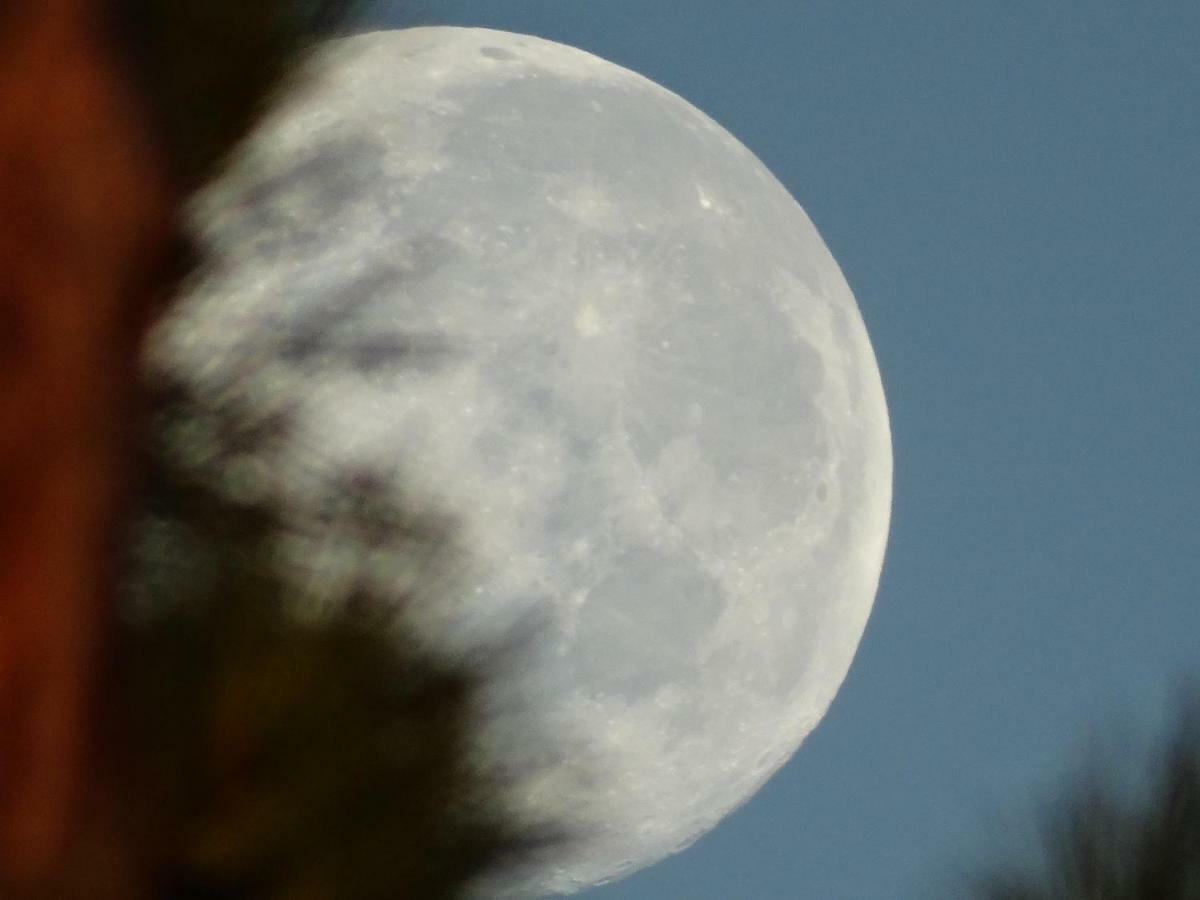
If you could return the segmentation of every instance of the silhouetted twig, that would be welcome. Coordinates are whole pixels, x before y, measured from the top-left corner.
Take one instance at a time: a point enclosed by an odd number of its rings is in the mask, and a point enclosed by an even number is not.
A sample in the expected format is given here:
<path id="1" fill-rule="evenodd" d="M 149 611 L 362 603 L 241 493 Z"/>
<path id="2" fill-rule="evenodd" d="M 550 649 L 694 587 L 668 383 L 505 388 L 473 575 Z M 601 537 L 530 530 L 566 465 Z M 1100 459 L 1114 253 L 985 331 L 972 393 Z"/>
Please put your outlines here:
<path id="1" fill-rule="evenodd" d="M 1089 774 L 1050 809 L 1042 828 L 1041 858 L 1022 865 L 1018 860 L 973 878 L 973 895 L 981 900 L 1197 900 L 1200 896 L 1200 694 L 1193 689 L 1185 691 L 1174 733 L 1157 762 L 1149 793 L 1141 799 L 1118 787 L 1115 775 Z"/>

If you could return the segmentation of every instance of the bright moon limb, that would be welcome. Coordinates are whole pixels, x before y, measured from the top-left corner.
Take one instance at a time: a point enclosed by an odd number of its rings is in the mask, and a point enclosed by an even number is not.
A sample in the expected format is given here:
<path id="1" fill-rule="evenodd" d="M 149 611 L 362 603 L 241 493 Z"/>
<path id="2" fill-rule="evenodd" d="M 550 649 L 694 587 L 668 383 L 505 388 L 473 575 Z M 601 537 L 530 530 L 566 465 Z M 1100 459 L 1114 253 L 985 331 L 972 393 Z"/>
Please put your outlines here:
<path id="1" fill-rule="evenodd" d="M 480 758 L 509 775 L 517 809 L 580 826 L 587 840 L 508 885 L 514 892 L 573 891 L 641 868 L 689 844 L 757 790 L 820 721 L 851 664 L 877 589 L 889 522 L 892 464 L 888 418 L 877 365 L 856 302 L 816 229 L 792 197 L 743 145 L 689 103 L 640 76 L 579 50 L 527 36 L 475 29 L 423 28 L 361 35 L 333 45 L 306 86 L 258 135 L 229 178 L 202 202 L 198 217 L 220 269 L 158 334 L 154 357 L 198 386 L 237 357 L 243 342 L 320 308 L 334 337 L 429 337 L 449 351 L 387 376 L 367 377 L 294 364 L 284 354 L 244 376 L 244 391 L 291 392 L 302 413 L 304 452 L 390 471 L 398 465 L 414 486 L 460 519 L 474 561 L 458 605 L 412 609 L 409 625 L 452 652 L 488 641 L 531 613 L 546 627 L 536 667 L 495 688 L 496 708 L 481 721 Z M 298 449 L 279 471 L 312 464 Z"/>

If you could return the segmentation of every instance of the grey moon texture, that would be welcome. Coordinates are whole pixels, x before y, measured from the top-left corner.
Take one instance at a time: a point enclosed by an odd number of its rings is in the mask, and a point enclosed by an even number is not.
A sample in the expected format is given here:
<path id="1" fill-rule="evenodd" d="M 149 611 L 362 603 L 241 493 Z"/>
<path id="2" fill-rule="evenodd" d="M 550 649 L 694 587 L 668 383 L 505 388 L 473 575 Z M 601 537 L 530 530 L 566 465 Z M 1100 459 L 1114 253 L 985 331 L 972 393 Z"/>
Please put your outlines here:
<path id="1" fill-rule="evenodd" d="M 331 335 L 414 338 L 443 349 L 417 365 L 369 378 L 337 369 L 297 371 L 281 356 L 248 375 L 242 389 L 297 398 L 306 450 L 278 464 L 301 479 L 308 454 L 401 472 L 430 505 L 456 516 L 469 557 L 455 604 L 413 605 L 408 625 L 449 653 L 469 653 L 531 620 L 540 639 L 527 664 L 494 686 L 480 713 L 480 763 L 506 772 L 517 815 L 568 822 L 585 838 L 495 888 L 495 893 L 571 892 L 634 871 L 686 846 L 747 799 L 788 759 L 821 719 L 848 671 L 874 602 L 889 526 L 892 462 L 888 416 L 876 360 L 854 297 L 812 222 L 790 194 L 741 143 L 682 98 L 634 73 L 579 50 L 525 35 L 438 27 L 358 35 L 328 47 L 310 78 L 267 123 L 222 183 L 199 201 L 195 216 L 220 266 L 155 336 L 154 356 L 201 386 L 244 350 L 244 342 L 315 308 L 328 310 Z M 338 590 L 326 580 L 310 591 L 336 603 Z"/>

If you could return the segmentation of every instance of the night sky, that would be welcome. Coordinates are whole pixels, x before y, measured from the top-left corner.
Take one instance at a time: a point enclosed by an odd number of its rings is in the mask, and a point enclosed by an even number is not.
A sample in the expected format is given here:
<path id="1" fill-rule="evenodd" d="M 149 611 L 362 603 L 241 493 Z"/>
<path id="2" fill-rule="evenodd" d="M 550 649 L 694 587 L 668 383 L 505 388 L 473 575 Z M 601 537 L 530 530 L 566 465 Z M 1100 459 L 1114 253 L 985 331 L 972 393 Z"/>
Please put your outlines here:
<path id="1" fill-rule="evenodd" d="M 810 213 L 854 289 L 879 359 L 892 418 L 896 471 L 891 540 L 876 607 L 850 675 L 825 721 L 758 796 L 687 851 L 633 877 L 584 895 L 595 900 L 790 898 L 860 900 L 954 895 L 954 873 L 997 854 L 1031 828 L 1037 799 L 1053 792 L 1061 776 L 1102 748 L 1137 746 L 1161 724 L 1173 690 L 1200 651 L 1200 414 L 1196 346 L 1200 339 L 1200 102 L 1200 3 L 1057 3 L 1029 0 L 999 4 L 775 0 L 741 4 L 703 0 L 426 0 L 417 11 L 423 23 L 476 25 L 534 34 L 586 49 L 664 84 L 715 118 L 759 156 Z M 412 22 L 412 4 L 376 2 L 364 27 L 394 27 Z"/>

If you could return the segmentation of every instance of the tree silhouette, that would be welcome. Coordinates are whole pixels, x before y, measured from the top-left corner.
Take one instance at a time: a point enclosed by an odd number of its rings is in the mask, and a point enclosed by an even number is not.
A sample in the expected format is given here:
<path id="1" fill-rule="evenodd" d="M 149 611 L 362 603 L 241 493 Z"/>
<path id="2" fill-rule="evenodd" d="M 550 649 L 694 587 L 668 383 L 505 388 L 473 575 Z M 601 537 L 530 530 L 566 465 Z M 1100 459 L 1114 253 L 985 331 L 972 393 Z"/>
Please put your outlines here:
<path id="1" fill-rule="evenodd" d="M 554 828 L 509 824 L 496 783 L 473 759 L 473 715 L 480 686 L 513 648 L 497 647 L 470 661 L 439 656 L 407 632 L 402 613 L 412 596 L 452 603 L 452 574 L 459 554 L 454 521 L 412 501 L 399 474 L 334 465 L 317 466 L 298 484 L 296 471 L 277 464 L 295 434 L 297 397 L 264 388 L 257 375 L 267 359 L 299 367 L 341 365 L 365 374 L 420 362 L 441 351 L 427 338 L 332 344 L 319 312 L 285 332 L 249 345 L 215 383 L 196 384 L 165 367 L 150 369 L 139 446 L 139 478 L 122 552 L 105 672 L 90 672 L 102 681 L 94 765 L 76 836 L 53 871 L 0 887 L 4 898 L 120 900 L 319 900 L 460 897 L 479 876 L 562 838 Z M 179 190 L 179 198 L 213 178 L 302 63 L 309 46 L 348 13 L 346 0 L 98 0 Z M 168 293 L 202 261 L 183 239 L 157 285 Z"/>
<path id="2" fill-rule="evenodd" d="M 299 73 L 305 53 L 319 40 L 345 24 L 359 4 L 359 0 L 256 0 L 252 3 L 224 0 L 105 0 L 110 27 L 126 58 L 132 77 L 149 107 L 154 127 L 180 184 L 190 190 L 212 178 L 231 153 Z"/>
<path id="3" fill-rule="evenodd" d="M 1040 857 L 1024 865 L 1015 860 L 971 878 L 971 894 L 981 900 L 1197 900 L 1200 896 L 1200 695 L 1193 689 L 1184 692 L 1175 729 L 1155 763 L 1149 792 L 1140 799 L 1120 787 L 1116 771 L 1104 776 L 1092 770 L 1049 807 L 1042 820 Z"/>
<path id="4" fill-rule="evenodd" d="M 363 373 L 406 365 L 410 343 L 373 344 L 365 356 L 329 340 L 323 309 L 292 326 L 245 345 L 240 363 L 229 363 L 221 380 L 198 388 L 164 369 L 151 372 L 143 451 L 143 498 L 130 530 L 119 604 L 101 767 L 106 805 L 61 878 L 38 897 L 179 897 L 188 900 L 439 898 L 461 897 L 476 880 L 565 838 L 550 823 L 517 825 L 507 819 L 499 784 L 473 761 L 473 718 L 479 686 L 505 662 L 506 644 L 467 662 L 440 657 L 406 633 L 403 612 L 413 594 L 427 602 L 452 602 L 452 576 L 459 554 L 453 520 L 405 499 L 402 477 L 333 464 L 315 470 L 299 492 L 278 459 L 295 438 L 295 397 L 275 394 L 255 377 L 258 364 L 285 355 L 295 366 L 340 364 Z"/>
<path id="5" fill-rule="evenodd" d="M 319 533 L 304 535 L 344 567 L 337 596 L 326 596 L 316 610 L 296 604 L 299 588 L 277 562 L 280 537 L 296 536 L 289 511 L 268 495 L 245 501 L 225 496 L 221 480 L 179 471 L 169 454 L 150 466 L 148 519 L 143 523 L 117 656 L 116 685 L 127 727 L 119 752 L 119 796 L 139 798 L 144 807 L 126 810 L 133 823 L 155 835 L 150 868 L 160 896 L 205 898 L 310 897 L 456 897 L 478 876 L 530 844 L 530 836 L 509 830 L 488 780 L 469 762 L 472 701 L 481 672 L 438 659 L 407 636 L 397 620 L 405 599 L 367 577 L 367 562 L 381 548 L 398 563 L 448 555 L 448 523 L 383 500 L 388 487 L 371 474 L 334 472 L 312 499 Z M 243 433 L 229 443 L 243 457 L 287 438 L 287 418 L 277 416 L 267 423 L 243 423 Z M 196 416 L 175 396 L 159 414 Z M 209 471 L 218 476 L 232 461 L 214 460 Z"/>
<path id="6" fill-rule="evenodd" d="M 152 896 L 191 898 L 448 898 L 462 895 L 480 875 L 494 873 L 566 839 L 552 823 L 514 823 L 507 816 L 498 782 L 473 761 L 473 719 L 479 690 L 528 636 L 522 634 L 467 661 L 443 658 L 407 634 L 404 613 L 408 602 L 454 603 L 455 573 L 464 554 L 455 521 L 411 497 L 403 472 L 373 470 L 311 455 L 298 469 L 294 461 L 301 387 L 339 369 L 363 378 L 440 364 L 449 350 L 434 335 L 360 336 L 339 327 L 388 295 L 367 284 L 282 322 L 272 321 L 226 349 L 218 373 L 192 381 L 161 354 L 147 376 L 142 505 L 131 529 L 112 684 L 120 728 L 110 749 L 115 797 L 126 798 L 121 828 L 151 852 L 140 869 L 153 873 Z M 280 366 L 297 376 L 280 387 Z"/>

